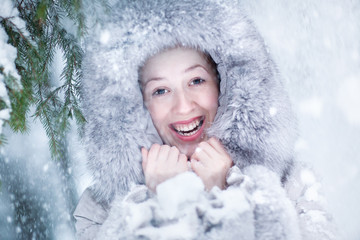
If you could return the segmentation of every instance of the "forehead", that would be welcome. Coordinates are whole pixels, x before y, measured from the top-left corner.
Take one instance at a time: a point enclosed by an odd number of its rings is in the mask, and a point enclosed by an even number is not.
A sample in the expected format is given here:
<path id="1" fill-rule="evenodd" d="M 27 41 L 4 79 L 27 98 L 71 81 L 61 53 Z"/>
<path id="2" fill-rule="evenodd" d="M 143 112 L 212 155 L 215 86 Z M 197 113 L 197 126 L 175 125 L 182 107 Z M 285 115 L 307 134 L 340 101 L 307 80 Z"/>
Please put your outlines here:
<path id="1" fill-rule="evenodd" d="M 165 77 L 171 74 L 180 74 L 185 72 L 189 68 L 196 65 L 199 65 L 210 71 L 210 67 L 206 59 L 204 54 L 196 50 L 188 48 L 173 48 L 160 53 L 148 59 L 145 64 L 142 70 L 142 81 L 145 82 L 152 78 Z"/>

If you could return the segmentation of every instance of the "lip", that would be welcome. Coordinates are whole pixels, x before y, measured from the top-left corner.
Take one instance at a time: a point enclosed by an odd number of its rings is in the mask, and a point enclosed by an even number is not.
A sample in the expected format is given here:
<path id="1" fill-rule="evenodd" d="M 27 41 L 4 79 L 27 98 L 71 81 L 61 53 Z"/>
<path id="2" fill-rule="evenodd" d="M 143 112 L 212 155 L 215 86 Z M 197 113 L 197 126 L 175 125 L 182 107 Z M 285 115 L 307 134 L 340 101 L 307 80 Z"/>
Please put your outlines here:
<path id="1" fill-rule="evenodd" d="M 169 124 L 169 126 L 179 124 L 188 124 L 196 120 L 197 119 L 201 119 L 202 117 L 203 116 L 198 116 L 187 120 L 181 121 L 176 122 Z"/>
<path id="2" fill-rule="evenodd" d="M 204 129 L 205 123 L 205 116 L 199 116 L 192 118 L 188 120 L 181 121 L 175 122 L 171 124 L 169 124 L 169 127 L 172 131 L 176 137 L 185 142 L 190 142 L 195 140 L 199 138 L 202 134 Z M 172 125 L 181 124 L 188 124 L 196 120 L 197 119 L 201 119 L 202 117 L 204 122 L 198 131 L 193 135 L 189 136 L 185 136 L 181 135 L 173 129 Z"/>

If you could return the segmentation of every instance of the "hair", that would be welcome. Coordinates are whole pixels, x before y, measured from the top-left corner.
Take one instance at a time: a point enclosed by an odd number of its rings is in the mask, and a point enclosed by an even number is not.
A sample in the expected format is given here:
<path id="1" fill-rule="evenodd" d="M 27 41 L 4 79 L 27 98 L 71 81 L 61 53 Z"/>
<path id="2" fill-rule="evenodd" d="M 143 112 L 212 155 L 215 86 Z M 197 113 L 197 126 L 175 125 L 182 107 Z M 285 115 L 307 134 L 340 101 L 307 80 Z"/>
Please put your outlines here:
<path id="1" fill-rule="evenodd" d="M 218 90 L 220 90 L 220 80 L 221 82 L 219 71 L 218 73 L 217 65 L 209 53 L 207 52 L 200 51 L 198 50 L 204 57 L 204 58 L 214 72 L 214 76 L 215 76 L 217 82 Z"/>

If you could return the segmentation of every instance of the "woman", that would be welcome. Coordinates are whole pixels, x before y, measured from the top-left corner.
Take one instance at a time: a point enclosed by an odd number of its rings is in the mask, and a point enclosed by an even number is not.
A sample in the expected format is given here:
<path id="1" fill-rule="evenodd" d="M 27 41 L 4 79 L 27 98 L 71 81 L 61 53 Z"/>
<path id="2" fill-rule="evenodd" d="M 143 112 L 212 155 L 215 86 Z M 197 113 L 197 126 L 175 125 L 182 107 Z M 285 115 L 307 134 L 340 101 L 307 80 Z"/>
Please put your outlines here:
<path id="1" fill-rule="evenodd" d="M 263 41 L 251 23 L 239 9 L 236 4 L 223 1 L 121 1 L 113 6 L 114 12 L 106 24 L 93 34 L 87 44 L 84 66 L 84 107 L 87 117 L 86 140 L 89 157 L 89 166 L 93 173 L 94 183 L 83 195 L 74 214 L 77 221 L 77 232 L 80 239 L 128 238 L 199 239 L 333 239 L 333 233 L 329 217 L 323 210 L 316 189 L 316 183 L 308 170 L 304 170 L 294 159 L 295 123 L 279 74 L 264 45 Z M 195 184 L 198 178 L 208 192 L 200 192 L 201 206 L 194 201 L 184 207 L 185 215 L 177 214 L 161 218 L 161 191 L 167 183 L 171 190 L 182 187 L 178 177 L 186 176 L 190 170 L 196 174 L 191 177 Z M 182 223 L 185 218 L 195 226 L 184 235 L 165 235 L 172 222 Z M 223 214 L 215 221 L 211 209 L 225 209 L 227 205 L 235 215 Z M 140 223 L 131 218 L 133 208 L 145 213 Z M 186 211 L 191 208 L 197 211 Z"/>
<path id="2" fill-rule="evenodd" d="M 215 186 L 224 189 L 226 174 L 232 164 L 230 157 L 219 141 L 214 138 L 208 139 L 206 132 L 211 126 L 217 112 L 219 91 L 219 80 L 217 75 L 216 66 L 209 56 L 190 48 L 178 47 L 172 49 L 168 49 L 147 60 L 141 71 L 141 83 L 145 106 L 149 111 L 155 127 L 165 145 L 154 144 L 149 150 L 142 148 L 143 167 L 147 186 L 154 191 L 157 184 L 182 172 L 189 171 L 187 161 L 191 159 L 191 167 L 203 181 L 208 190 Z"/>

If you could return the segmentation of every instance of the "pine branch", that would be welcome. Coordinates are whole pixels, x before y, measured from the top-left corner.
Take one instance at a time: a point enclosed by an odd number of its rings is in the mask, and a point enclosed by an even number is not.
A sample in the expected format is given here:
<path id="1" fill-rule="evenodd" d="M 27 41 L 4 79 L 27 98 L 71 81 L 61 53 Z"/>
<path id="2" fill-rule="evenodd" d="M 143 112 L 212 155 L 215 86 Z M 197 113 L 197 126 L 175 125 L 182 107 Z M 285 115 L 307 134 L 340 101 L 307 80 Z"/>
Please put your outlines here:
<path id="1" fill-rule="evenodd" d="M 39 117 L 40 115 L 40 120 L 44 127 L 47 135 L 49 138 L 49 144 L 52 156 L 56 159 L 60 159 L 61 157 L 61 151 L 59 151 L 59 143 L 57 139 L 59 133 L 58 133 L 52 125 L 52 122 L 50 118 L 48 113 L 45 108 L 41 108 L 38 110 L 37 108 L 37 113 Z"/>
<path id="2" fill-rule="evenodd" d="M 26 21 L 27 36 L 13 23 L 11 18 L 0 18 L 1 23 L 9 34 L 10 43 L 18 49 L 18 56 L 16 63 L 16 67 L 20 75 L 23 88 L 20 92 L 14 91 L 14 87 L 8 87 L 13 110 L 10 121 L 11 128 L 15 131 L 26 132 L 27 128 L 27 122 L 29 117 L 39 118 L 43 125 L 49 140 L 49 145 L 54 159 L 59 159 L 61 154 L 60 141 L 70 127 L 70 120 L 75 116 L 79 134 L 82 131 L 85 119 L 79 106 L 81 95 L 80 89 L 82 76 L 81 71 L 82 50 L 78 42 L 80 36 L 83 36 L 86 30 L 85 25 L 85 17 L 82 11 L 82 0 L 32 0 L 24 1 L 16 1 L 20 17 Z M 60 82 L 54 81 L 51 76 L 51 69 L 55 52 L 58 48 L 63 52 L 65 63 L 60 76 Z M 63 25 L 65 18 L 72 21 L 77 30 L 76 37 L 67 31 Z M 34 115 L 28 116 L 30 107 L 35 105 L 36 109 Z"/>
<path id="3" fill-rule="evenodd" d="M 0 17 L 0 23 L 4 28 L 9 37 L 9 43 L 17 48 L 17 58 L 15 62 L 16 68 L 21 78 L 22 89 L 17 91 L 16 84 L 8 79 L 6 85 L 11 105 L 12 111 L 9 123 L 13 131 L 28 132 L 28 120 L 32 118 L 39 118 L 47 134 L 52 155 L 55 159 L 59 158 L 61 150 L 61 140 L 66 134 L 70 127 L 70 120 L 75 119 L 79 135 L 83 136 L 83 130 L 86 120 L 81 110 L 80 104 L 81 100 L 81 87 L 82 77 L 81 66 L 83 53 L 79 41 L 86 33 L 86 20 L 84 12 L 83 0 L 14 0 L 19 12 L 19 17 L 26 22 L 26 35 L 13 21 L 12 17 L 6 18 Z M 58 80 L 53 79 L 52 68 L 56 51 L 61 51 L 64 58 L 64 65 Z M 93 5 L 94 9 L 99 6 L 103 8 L 102 14 L 108 9 L 106 0 L 94 0 Z M 29 110 L 35 106 L 35 113 L 31 116 Z M 69 29 L 69 20 L 73 25 L 75 29 Z"/>

